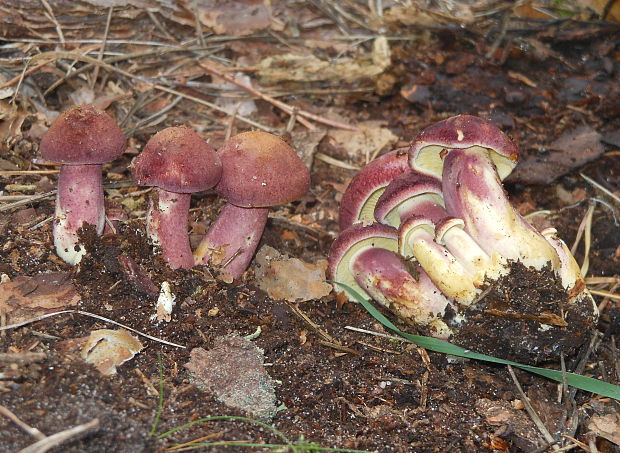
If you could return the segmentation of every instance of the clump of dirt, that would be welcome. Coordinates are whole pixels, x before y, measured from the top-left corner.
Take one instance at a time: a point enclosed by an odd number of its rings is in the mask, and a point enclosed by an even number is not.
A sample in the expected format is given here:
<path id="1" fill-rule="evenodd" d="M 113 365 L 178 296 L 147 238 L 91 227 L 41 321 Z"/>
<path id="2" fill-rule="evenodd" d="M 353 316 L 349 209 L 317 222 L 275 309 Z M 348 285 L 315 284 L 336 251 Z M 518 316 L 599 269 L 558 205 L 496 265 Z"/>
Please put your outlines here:
<path id="1" fill-rule="evenodd" d="M 540 271 L 525 266 L 519 262 L 510 263 L 510 272 L 489 286 L 485 295 L 481 300 L 464 311 L 458 319 L 463 318 L 462 322 L 455 317 L 450 322 L 457 332 L 450 340 L 459 345 L 480 352 L 524 363 L 533 364 L 559 360 L 562 354 L 566 357 L 571 357 L 577 354 L 582 346 L 587 343 L 594 331 L 596 318 L 591 298 L 582 298 L 572 302 L 569 295 L 549 266 Z"/>

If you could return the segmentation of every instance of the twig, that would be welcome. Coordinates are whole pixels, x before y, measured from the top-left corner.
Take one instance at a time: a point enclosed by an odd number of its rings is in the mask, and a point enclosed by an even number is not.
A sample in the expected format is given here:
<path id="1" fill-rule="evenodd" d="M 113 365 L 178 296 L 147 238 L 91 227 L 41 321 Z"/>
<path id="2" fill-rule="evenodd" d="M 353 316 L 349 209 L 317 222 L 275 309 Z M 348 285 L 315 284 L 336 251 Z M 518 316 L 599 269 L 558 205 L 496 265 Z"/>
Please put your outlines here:
<path id="1" fill-rule="evenodd" d="M 32 436 L 37 440 L 41 440 L 46 438 L 45 434 L 36 428 L 30 426 L 17 417 L 16 415 L 7 408 L 1 405 L 0 406 L 0 413 L 9 419 L 27 433 Z"/>
<path id="2" fill-rule="evenodd" d="M 109 8 L 107 17 L 106 22 L 103 39 L 100 46 L 98 57 L 98 61 L 102 62 L 107 40 L 113 11 L 114 7 L 112 4 Z M 100 65 L 95 65 L 91 81 L 90 82 L 90 86 L 91 90 L 94 89 L 95 84 L 98 77 Z"/>
<path id="3" fill-rule="evenodd" d="M 99 419 L 96 418 L 89 422 L 57 433 L 47 437 L 19 451 L 19 453 L 43 453 L 63 443 L 68 440 L 88 431 L 99 428 Z"/>
<path id="4" fill-rule="evenodd" d="M 589 290 L 592 294 L 600 296 L 607 297 L 613 300 L 620 301 L 620 294 L 619 294 L 604 290 L 597 290 L 591 289 Z"/>
<path id="5" fill-rule="evenodd" d="M 47 1 L 45 0 L 41 0 L 41 2 L 46 10 L 48 17 L 52 22 L 55 26 L 58 35 L 62 46 L 63 48 L 65 45 L 65 41 L 63 32 L 61 27 L 59 23 L 55 17 L 54 13 L 51 7 Z"/>
<path id="6" fill-rule="evenodd" d="M 525 408 L 529 415 L 532 420 L 547 442 L 551 443 L 555 442 L 555 440 L 546 427 L 534 409 L 531 405 L 529 399 L 524 392 L 517 378 L 511 365 L 507 365 L 508 370 L 512 378 L 524 404 Z M 557 450 L 560 448 L 555 444 L 551 447 L 555 450 Z"/>
<path id="7" fill-rule="evenodd" d="M 8 176 L 37 175 L 41 175 L 58 174 L 60 170 L 16 170 L 12 171 L 0 171 L 0 176 Z"/>
<path id="8" fill-rule="evenodd" d="M 153 341 L 159 342 L 167 345 L 185 349 L 186 346 L 181 345 L 158 338 L 139 331 L 130 327 L 105 317 L 88 312 L 77 310 L 63 310 L 38 316 L 18 323 L 4 326 L 0 326 L 0 331 L 3 331 L 13 329 L 57 315 L 69 313 L 74 313 L 90 317 L 110 323 L 121 327 Z"/>
<path id="9" fill-rule="evenodd" d="M 4 83 L 0 85 L 0 89 L 2 89 L 11 86 L 16 83 L 20 81 L 23 77 L 27 76 L 37 71 L 41 68 L 51 63 L 52 63 L 53 59 L 48 61 L 45 61 L 39 64 L 16 76 Z"/>
<path id="10" fill-rule="evenodd" d="M 321 152 L 315 152 L 314 157 L 326 163 L 337 167 L 346 169 L 351 170 L 357 170 L 361 169 L 358 166 L 352 165 L 334 158 Z"/>
<path id="11" fill-rule="evenodd" d="M 252 87 L 236 80 L 235 78 L 216 69 L 199 62 L 199 66 L 209 73 L 221 78 L 234 85 L 245 90 L 291 115 L 294 113 L 295 109 L 287 104 L 263 93 Z M 296 112 L 298 116 L 307 118 L 312 120 L 332 127 L 353 131 L 359 130 L 357 129 L 359 128 L 342 123 L 324 118 L 301 109 Z M 308 123 L 304 123 L 302 118 L 296 119 L 305 126 L 312 130 L 314 126 Z"/>
<path id="12" fill-rule="evenodd" d="M 291 303 L 287 302 L 287 304 L 295 314 L 303 320 L 321 337 L 328 342 L 334 344 L 340 345 L 339 341 L 335 339 L 324 330 L 320 326 L 310 319 L 308 315 L 302 310 L 297 306 Z"/>
<path id="13" fill-rule="evenodd" d="M 395 340 L 408 343 L 415 344 L 415 343 L 403 337 L 399 337 L 395 336 L 374 331 L 364 329 L 351 326 L 344 326 L 345 329 L 353 331 L 367 334 L 384 338 L 392 340 Z"/>

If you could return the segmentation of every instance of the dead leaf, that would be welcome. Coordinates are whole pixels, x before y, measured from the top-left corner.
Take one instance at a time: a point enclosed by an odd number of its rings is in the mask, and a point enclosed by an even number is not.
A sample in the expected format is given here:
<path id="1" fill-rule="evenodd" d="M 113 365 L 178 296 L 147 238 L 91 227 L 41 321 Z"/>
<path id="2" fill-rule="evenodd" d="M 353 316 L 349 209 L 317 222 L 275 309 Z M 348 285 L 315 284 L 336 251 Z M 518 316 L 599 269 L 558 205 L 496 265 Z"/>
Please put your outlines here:
<path id="1" fill-rule="evenodd" d="M 133 336 L 127 331 L 123 329 L 116 330 L 106 329 L 93 330 L 82 347 L 81 356 L 88 363 L 93 364 L 103 375 L 112 375 L 116 374 L 116 367 L 133 358 L 137 353 L 141 351 L 144 347 L 137 338 Z"/>
<path id="2" fill-rule="evenodd" d="M 305 129 L 296 129 L 291 132 L 291 140 L 293 147 L 306 166 L 310 168 L 312 166 L 313 158 L 319 143 L 326 134 L 326 130 L 318 128 L 314 130 L 309 130 Z"/>
<path id="3" fill-rule="evenodd" d="M 518 181 L 526 183 L 547 184 L 592 160 L 598 158 L 604 151 L 604 147 L 601 143 L 601 135 L 587 124 L 564 133 L 552 143 L 548 145 L 549 151 L 544 153 L 539 153 L 519 163 L 515 170 L 509 177 L 508 181 Z"/>
<path id="4" fill-rule="evenodd" d="M 32 277 L 23 276 L 17 277 L 10 281 L 0 284 L 0 318 L 5 318 L 7 324 L 13 324 L 48 313 L 74 307 L 79 303 L 80 297 L 70 280 L 70 273 L 58 272 L 38 274 Z"/>
<path id="5" fill-rule="evenodd" d="M 329 294 L 332 290 L 332 286 L 325 282 L 325 271 L 328 263 L 323 259 L 316 264 L 306 263 L 296 258 L 285 257 L 276 250 L 268 246 L 263 246 L 256 255 L 257 269 L 255 273 L 258 287 L 264 291 L 273 299 L 284 299 L 291 302 L 318 299 Z"/>
<path id="6" fill-rule="evenodd" d="M 391 132 L 391 130 L 385 127 L 385 123 L 381 121 L 366 121 L 357 125 L 358 130 L 354 131 L 340 130 L 334 130 L 329 133 L 336 143 L 346 150 L 349 155 L 353 158 L 358 158 L 361 156 L 371 156 L 380 150 L 389 146 L 397 141 L 398 137 Z"/>
<path id="7" fill-rule="evenodd" d="M 185 366 L 190 372 L 190 382 L 200 389 L 212 393 L 216 399 L 230 407 L 242 409 L 250 413 L 255 417 L 265 420 L 271 420 L 276 412 L 276 405 L 275 384 L 264 367 L 264 351 L 256 346 L 250 341 L 237 336 L 225 336 L 217 339 L 214 348 L 208 351 L 201 348 L 194 348 L 190 353 L 191 359 Z"/>
<path id="8" fill-rule="evenodd" d="M 338 82 L 354 82 L 363 79 L 370 79 L 384 72 L 391 65 L 391 53 L 388 42 L 383 36 L 374 40 L 372 53 L 355 58 L 340 58 L 331 60 L 321 59 L 313 55 L 303 55 L 290 53 L 267 57 L 258 64 L 257 74 L 263 83 L 276 84 L 284 81 L 307 82 L 325 81 Z"/>
<path id="9" fill-rule="evenodd" d="M 577 3 L 584 7 L 588 7 L 600 15 L 606 13 L 602 19 L 610 21 L 620 22 L 620 0 L 577 0 Z"/>
<path id="10" fill-rule="evenodd" d="M 196 3 L 196 8 L 200 22 L 211 29 L 217 34 L 230 34 L 236 36 L 244 36 L 270 27 L 271 21 L 271 16 L 264 2 L 253 0 L 237 0 L 233 2 L 222 0 L 202 0 Z M 187 6 L 189 10 L 193 10 L 193 2 L 187 2 Z"/>
<path id="11" fill-rule="evenodd" d="M 615 413 L 604 415 L 593 415 L 588 424 L 588 428 L 598 436 L 602 437 L 615 444 L 620 446 L 620 414 Z"/>

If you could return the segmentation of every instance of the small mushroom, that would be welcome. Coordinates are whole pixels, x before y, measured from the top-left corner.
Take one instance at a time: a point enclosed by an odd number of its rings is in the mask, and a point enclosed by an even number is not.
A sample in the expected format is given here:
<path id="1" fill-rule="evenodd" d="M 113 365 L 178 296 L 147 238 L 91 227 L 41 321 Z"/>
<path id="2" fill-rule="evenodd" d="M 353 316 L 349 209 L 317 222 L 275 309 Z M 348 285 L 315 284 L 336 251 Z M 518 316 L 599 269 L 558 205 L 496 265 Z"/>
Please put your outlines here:
<path id="1" fill-rule="evenodd" d="M 222 171 L 220 159 L 211 146 L 189 127 L 180 126 L 167 128 L 157 133 L 149 140 L 141 154 L 135 159 L 132 165 L 133 176 L 140 185 L 156 186 L 149 199 L 147 215 L 147 233 L 153 244 L 160 247 L 164 259 L 171 268 L 191 268 L 194 264 L 193 256 L 190 246 L 187 230 L 191 193 L 202 191 L 212 188 L 219 181 Z"/>
<path id="2" fill-rule="evenodd" d="M 97 234 L 101 234 L 104 228 L 105 220 L 104 196 L 102 182 L 102 164 L 114 160 L 122 154 L 125 148 L 125 137 L 115 121 L 105 113 L 89 105 L 75 107 L 63 113 L 56 119 L 42 139 L 40 146 L 41 157 L 45 160 L 61 164 L 58 185 L 53 232 L 54 242 L 57 254 L 65 261 L 72 265 L 79 263 L 86 252 L 85 246 L 79 243 L 78 230 L 86 224 L 94 225 Z"/>
<path id="3" fill-rule="evenodd" d="M 415 215 L 407 218 L 401 224 L 398 231 L 398 250 L 401 255 L 406 258 L 414 257 L 438 288 L 448 297 L 465 306 L 471 305 L 481 291 L 480 287 L 483 282 L 476 280 L 474 275 L 468 271 L 465 265 L 454 257 L 452 253 L 445 247 L 435 242 L 435 227 L 431 219 L 423 216 Z"/>
<path id="4" fill-rule="evenodd" d="M 487 254 L 498 253 L 507 260 L 519 260 L 525 265 L 540 269 L 550 262 L 554 269 L 559 269 L 559 260 L 553 248 L 511 205 L 502 186 L 500 178 L 505 178 L 515 166 L 518 158 L 518 151 L 514 144 L 494 125 L 477 117 L 466 115 L 460 115 L 439 122 L 422 131 L 414 140 L 409 152 L 410 163 L 413 169 L 422 173 L 442 178 L 442 190 L 448 215 L 463 219 L 465 231 L 474 239 Z"/>
<path id="5" fill-rule="evenodd" d="M 428 326 L 434 336 L 445 338 L 451 333 L 441 318 L 450 302 L 433 283 L 429 277 L 420 266 L 411 266 L 418 278 L 412 276 L 404 259 L 396 253 L 398 246 L 398 236 L 394 228 L 378 223 L 367 225 L 358 222 L 342 232 L 332 245 L 329 254 L 327 276 L 333 281 L 346 284 L 361 295 L 366 294 L 404 318 L 412 320 L 421 326 Z M 344 289 L 349 298 L 355 302 L 354 296 Z"/>
<path id="6" fill-rule="evenodd" d="M 398 175 L 410 170 L 406 150 L 394 150 L 383 155 L 372 161 L 362 168 L 352 179 L 342 197 L 339 210 L 339 222 L 340 230 L 343 231 L 358 221 L 369 223 L 374 221 L 373 214 L 377 201 L 391 181 Z"/>
<path id="7" fill-rule="evenodd" d="M 398 228 L 402 219 L 406 219 L 412 215 L 424 215 L 435 222 L 447 216 L 444 206 L 441 183 L 439 180 L 420 174 L 414 171 L 407 171 L 394 178 L 388 185 L 375 204 L 374 217 L 379 222 Z"/>
<path id="8" fill-rule="evenodd" d="M 211 254 L 219 250 L 223 251 L 220 262 L 233 278 L 239 278 L 247 268 L 260 240 L 268 217 L 269 207 L 294 201 L 304 196 L 309 191 L 310 179 L 309 171 L 295 152 L 285 141 L 274 135 L 259 131 L 240 133 L 227 141 L 218 152 L 222 163 L 222 177 L 215 189 L 218 194 L 228 201 L 194 253 L 195 264 L 204 264 L 209 262 Z"/>

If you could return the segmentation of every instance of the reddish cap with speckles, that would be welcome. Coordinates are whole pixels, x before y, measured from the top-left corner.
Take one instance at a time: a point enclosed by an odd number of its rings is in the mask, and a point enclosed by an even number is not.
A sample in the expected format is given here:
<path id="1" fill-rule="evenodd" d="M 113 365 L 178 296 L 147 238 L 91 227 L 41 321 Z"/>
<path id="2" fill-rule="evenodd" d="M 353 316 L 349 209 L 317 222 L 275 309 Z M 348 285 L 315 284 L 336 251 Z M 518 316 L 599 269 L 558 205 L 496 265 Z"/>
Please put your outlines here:
<path id="1" fill-rule="evenodd" d="M 222 172 L 222 167 L 219 157 L 212 147 L 207 143 L 191 128 L 184 126 L 167 128 L 157 133 L 149 140 L 141 154 L 134 161 L 132 165 L 133 176 L 140 185 L 155 186 L 170 192 L 183 193 L 191 193 L 210 189 L 218 183 Z"/>
<path id="2" fill-rule="evenodd" d="M 246 208 L 259 207 L 267 207 L 290 202 L 304 196 L 310 188 L 310 175 L 308 169 L 290 146 L 282 139 L 269 133 L 258 131 L 239 133 L 227 141 L 218 152 L 222 163 L 222 177 L 216 188 L 217 193 L 233 205 Z"/>
<path id="3" fill-rule="evenodd" d="M 42 158 L 50 161 L 69 165 L 100 164 L 114 160 L 122 154 L 125 148 L 125 137 L 115 121 L 104 112 L 90 105 L 83 105 L 74 107 L 62 113 L 52 124 L 40 143 L 40 150 Z"/>

